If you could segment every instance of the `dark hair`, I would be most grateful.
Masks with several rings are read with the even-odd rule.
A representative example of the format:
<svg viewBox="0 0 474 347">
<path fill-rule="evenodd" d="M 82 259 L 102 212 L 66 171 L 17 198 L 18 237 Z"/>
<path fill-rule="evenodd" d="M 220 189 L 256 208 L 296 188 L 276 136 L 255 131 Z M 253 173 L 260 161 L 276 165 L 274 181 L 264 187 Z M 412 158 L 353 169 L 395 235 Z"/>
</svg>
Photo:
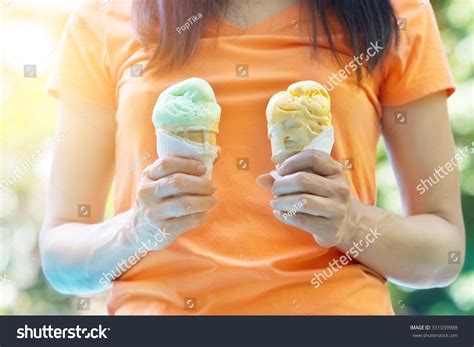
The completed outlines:
<svg viewBox="0 0 474 347">
<path fill-rule="evenodd" d="M 196 49 L 204 27 L 216 19 L 219 14 L 226 10 L 229 0 L 134 0 L 132 15 L 133 25 L 138 38 L 145 46 L 156 45 L 151 59 L 148 68 L 158 67 L 168 69 L 183 64 L 192 56 Z M 380 41 L 382 47 L 388 47 L 393 43 L 398 41 L 397 20 L 390 0 L 300 0 L 302 5 L 303 13 L 308 15 L 308 26 L 311 35 L 312 53 L 317 52 L 317 36 L 318 20 L 324 32 L 330 48 L 338 62 L 340 63 L 333 34 L 334 27 L 329 18 L 333 17 L 338 20 L 348 38 L 347 44 L 355 57 L 367 51 L 371 44 Z M 368 60 L 365 67 L 371 72 L 380 62 L 388 50 L 384 49 L 379 53 Z M 175 29 L 197 14 L 202 14 L 202 19 L 196 21 L 191 29 L 180 33 Z M 360 79 L 360 70 L 356 74 Z"/>
</svg>

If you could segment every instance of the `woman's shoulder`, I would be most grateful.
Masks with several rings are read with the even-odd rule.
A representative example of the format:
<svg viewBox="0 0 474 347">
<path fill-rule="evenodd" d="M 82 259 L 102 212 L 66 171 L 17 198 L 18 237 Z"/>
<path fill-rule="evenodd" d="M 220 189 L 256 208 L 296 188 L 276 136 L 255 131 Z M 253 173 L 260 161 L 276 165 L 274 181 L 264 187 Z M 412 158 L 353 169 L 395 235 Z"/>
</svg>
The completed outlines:
<svg viewBox="0 0 474 347">
<path fill-rule="evenodd" d="M 131 18 L 132 0 L 83 0 L 77 6 L 72 13 L 69 19 L 68 27 L 74 34 L 77 40 L 92 40 L 96 42 L 104 44 L 111 39 L 115 40 L 119 38 L 126 39 L 133 36 L 131 25 Z"/>
<path fill-rule="evenodd" d="M 131 29 L 131 24 L 132 0 L 82 0 L 77 6 L 72 13 L 70 19 L 70 24 L 77 27 L 77 29 L 87 29 L 89 33 L 92 33 L 104 39 L 111 35 L 131 35 L 132 31 L 126 29 Z"/>
<path fill-rule="evenodd" d="M 97 54 L 101 54 L 105 53 L 107 67 L 111 75 L 115 75 L 122 65 L 129 57 L 131 53 L 130 48 L 138 45 L 132 26 L 132 10 L 133 0 L 83 0 L 77 7 L 72 14 L 70 19 L 71 31 L 75 32 L 75 37 L 79 44 L 84 45 L 90 45 L 93 41 Z"/>
<path fill-rule="evenodd" d="M 392 0 L 391 3 L 392 3 L 397 20 L 397 24 L 400 36 L 400 45 L 401 49 L 399 51 L 403 52 L 407 48 L 415 44 L 419 44 L 423 42 L 438 41 L 439 31 L 434 10 L 429 0 Z"/>
<path fill-rule="evenodd" d="M 103 0 L 101 1 L 107 3 L 108 17 L 112 20 L 116 22 L 130 25 L 131 21 L 132 8 L 133 4 L 133 0 L 114 0 L 116 1 L 108 0 Z"/>
<path fill-rule="evenodd" d="M 432 7 L 431 6 L 430 0 L 391 0 L 392 7 L 393 7 L 396 13 L 409 13 L 415 11 L 422 11 Z"/>
<path fill-rule="evenodd" d="M 392 0 L 391 3 L 398 21 L 398 24 L 400 31 L 407 31 L 409 32 L 426 23 L 429 18 L 430 20 L 434 13 L 430 0 Z"/>
<path fill-rule="evenodd" d="M 72 18 L 81 18 L 85 20 L 92 30 L 98 31 L 106 31 L 110 33 L 115 33 L 115 30 L 131 26 L 131 17 L 133 0 L 82 0 L 72 14 Z"/>
<path fill-rule="evenodd" d="M 398 45 L 392 46 L 384 61 L 380 91 L 380 98 L 383 106 L 391 107 L 408 103 L 430 94 L 443 90 L 447 91 L 448 95 L 454 91 L 454 83 L 450 71 L 449 65 L 433 9 L 429 0 L 392 0 L 393 5 L 397 19 L 397 24 L 400 35 Z"/>
</svg>

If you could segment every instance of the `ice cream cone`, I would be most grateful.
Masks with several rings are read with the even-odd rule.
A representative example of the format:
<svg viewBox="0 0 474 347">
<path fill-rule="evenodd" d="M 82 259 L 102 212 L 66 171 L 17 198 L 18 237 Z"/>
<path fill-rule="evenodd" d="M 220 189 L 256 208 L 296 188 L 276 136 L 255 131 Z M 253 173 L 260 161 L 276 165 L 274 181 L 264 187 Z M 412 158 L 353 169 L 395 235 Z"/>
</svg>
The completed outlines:
<svg viewBox="0 0 474 347">
<path fill-rule="evenodd" d="M 268 136 L 271 142 L 272 152 L 272 161 L 276 164 L 280 164 L 288 158 L 297 153 L 303 150 L 328 127 L 331 126 L 330 99 L 329 94 L 325 88 L 319 83 L 312 81 L 302 81 L 293 84 L 288 87 L 287 91 L 283 91 L 276 94 L 271 98 L 267 106 L 266 113 L 268 129 Z"/>
<path fill-rule="evenodd" d="M 221 109 L 217 102 L 211 86 L 204 80 L 197 78 L 191 78 L 171 86 L 161 93 L 154 107 L 152 119 L 156 130 L 157 140 L 157 150 L 159 157 L 170 155 L 188 157 L 205 162 L 209 170 L 205 175 L 210 178 L 214 161 L 219 149 L 216 143 L 216 136 L 220 119 Z"/>
<path fill-rule="evenodd" d="M 190 131 L 186 129 L 181 130 L 173 131 L 174 134 L 190 141 L 191 141 L 204 144 L 207 143 L 211 145 L 216 145 L 216 133 L 203 130 L 202 131 L 192 130 Z"/>
</svg>

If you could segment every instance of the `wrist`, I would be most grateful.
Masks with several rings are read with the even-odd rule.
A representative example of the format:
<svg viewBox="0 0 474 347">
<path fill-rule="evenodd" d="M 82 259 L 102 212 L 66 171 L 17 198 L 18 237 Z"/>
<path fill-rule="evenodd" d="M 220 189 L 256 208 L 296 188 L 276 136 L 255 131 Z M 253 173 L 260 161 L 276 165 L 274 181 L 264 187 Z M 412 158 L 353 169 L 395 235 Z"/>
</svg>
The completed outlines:
<svg viewBox="0 0 474 347">
<path fill-rule="evenodd" d="M 137 207 L 133 211 L 130 226 L 131 224 L 131 237 L 134 241 L 135 247 L 144 247 L 149 250 L 159 250 L 165 247 L 169 244 L 171 235 L 168 232 L 166 226 L 157 225 L 149 221 L 145 216 L 145 213 Z"/>
<path fill-rule="evenodd" d="M 344 222 L 341 227 L 341 238 L 339 242 L 336 247 L 344 251 L 346 251 L 351 248 L 355 239 L 357 239 L 360 230 L 358 226 L 360 203 L 357 199 L 351 198 Z"/>
<path fill-rule="evenodd" d="M 123 239 L 124 244 L 134 247 L 140 244 L 140 238 L 136 231 L 134 226 L 136 218 L 135 217 L 136 213 L 135 209 L 131 209 L 127 211 L 119 214 L 114 217 L 119 227 L 120 232 Z"/>
</svg>

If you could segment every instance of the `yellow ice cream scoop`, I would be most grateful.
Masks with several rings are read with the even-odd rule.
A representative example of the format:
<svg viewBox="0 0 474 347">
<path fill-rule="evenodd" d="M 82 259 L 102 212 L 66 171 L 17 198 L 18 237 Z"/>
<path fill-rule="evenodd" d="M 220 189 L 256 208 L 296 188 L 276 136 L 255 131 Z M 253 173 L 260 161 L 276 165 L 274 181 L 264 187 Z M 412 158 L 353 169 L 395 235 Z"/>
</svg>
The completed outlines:
<svg viewBox="0 0 474 347">
<path fill-rule="evenodd" d="M 272 152 L 272 161 L 276 164 L 280 164 L 288 158 L 301 151 L 316 137 L 327 127 L 331 124 L 330 101 L 330 96 L 324 86 L 314 81 L 300 81 L 289 86 L 287 91 L 283 91 L 276 94 L 270 99 L 266 109 L 266 114 L 268 130 L 268 136 L 271 142 Z"/>
</svg>

